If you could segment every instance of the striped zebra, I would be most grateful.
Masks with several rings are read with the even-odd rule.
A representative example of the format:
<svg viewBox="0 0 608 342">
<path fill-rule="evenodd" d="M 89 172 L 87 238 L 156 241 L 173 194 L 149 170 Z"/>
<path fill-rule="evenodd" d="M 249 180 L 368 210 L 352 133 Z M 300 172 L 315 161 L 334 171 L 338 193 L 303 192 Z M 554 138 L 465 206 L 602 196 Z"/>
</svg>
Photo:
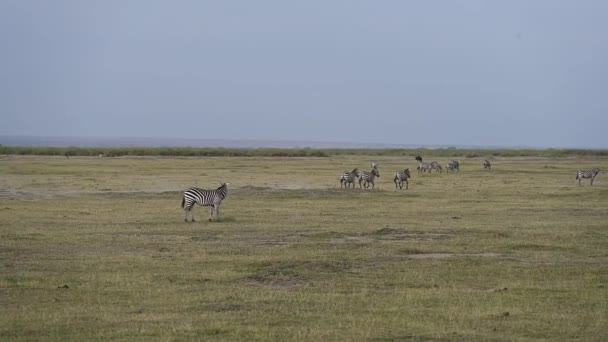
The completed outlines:
<svg viewBox="0 0 608 342">
<path fill-rule="evenodd" d="M 195 222 L 192 212 L 192 209 L 195 203 L 201 206 L 210 206 L 211 208 L 209 219 L 211 222 L 214 210 L 216 214 L 216 219 L 221 220 L 219 209 L 223 199 L 227 196 L 228 189 L 227 188 L 228 183 L 222 183 L 221 186 L 214 190 L 208 190 L 195 187 L 191 187 L 184 191 L 183 197 L 181 205 L 184 210 L 185 216 L 184 220 L 188 223 L 188 213 L 190 213 L 191 221 Z"/>
<path fill-rule="evenodd" d="M 396 172 L 394 176 L 394 181 L 396 188 L 402 189 L 404 181 L 406 186 L 406 191 L 408 188 L 408 179 L 411 178 L 410 172 L 410 168 L 407 168 L 402 171 L 401 170 Z"/>
<path fill-rule="evenodd" d="M 443 168 L 442 167 L 438 162 L 434 161 L 432 161 L 430 165 L 431 165 L 431 170 L 429 170 L 429 174 L 432 169 L 436 170 L 438 172 L 442 173 L 443 172 Z"/>
<path fill-rule="evenodd" d="M 446 169 L 446 173 L 450 171 L 455 172 L 459 172 L 459 162 L 455 160 L 451 161 L 453 162 L 448 163 Z"/>
<path fill-rule="evenodd" d="M 374 181 L 376 177 L 380 177 L 377 164 L 373 163 L 372 168 L 370 172 L 365 171 L 361 172 L 359 179 L 360 188 L 362 187 L 362 183 L 363 181 L 363 185 L 366 189 L 368 188 L 370 183 L 372 184 L 372 189 L 374 189 L 375 185 Z"/>
<path fill-rule="evenodd" d="M 417 170 L 418 168 L 418 173 L 424 173 L 428 171 L 430 174 L 433 168 L 432 165 L 433 164 L 420 162 L 418 164 Z"/>
<path fill-rule="evenodd" d="M 483 165 L 484 169 L 489 169 L 487 170 L 491 171 L 491 166 L 490 162 L 486 159 L 485 161 L 484 159 Z"/>
<path fill-rule="evenodd" d="M 415 159 L 419 162 L 417 162 L 417 169 L 419 174 L 423 172 L 429 171 L 429 173 L 431 172 L 432 168 L 430 163 L 425 163 L 422 161 L 422 157 L 418 156 L 417 155 Z"/>
<path fill-rule="evenodd" d="M 344 171 L 339 177 L 341 189 L 344 184 L 345 189 L 347 186 L 350 187 L 351 183 L 354 189 L 355 185 L 355 179 L 360 175 L 357 167 L 350 172 L 346 171 Z"/>
<path fill-rule="evenodd" d="M 599 168 L 594 168 L 596 169 L 588 170 L 578 170 L 576 174 L 576 178 L 578 181 L 580 187 L 581 184 L 581 179 L 591 179 L 590 185 L 592 185 L 595 177 L 601 172 Z"/>
</svg>

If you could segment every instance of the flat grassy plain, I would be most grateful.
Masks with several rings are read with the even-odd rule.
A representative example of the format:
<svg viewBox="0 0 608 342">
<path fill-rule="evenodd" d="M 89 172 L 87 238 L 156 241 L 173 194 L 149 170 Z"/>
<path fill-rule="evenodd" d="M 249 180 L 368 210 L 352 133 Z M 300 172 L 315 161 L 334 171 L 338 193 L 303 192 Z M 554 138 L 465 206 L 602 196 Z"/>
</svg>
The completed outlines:
<svg viewBox="0 0 608 342">
<path fill-rule="evenodd" d="M 414 156 L 388 156 L 342 155 L 322 158 L 244 157 L 128 157 L 106 158 L 84 157 L 0 156 L 0 339 L 7 341 L 57 340 L 172 340 L 449 341 L 608 340 L 608 175 L 601 173 L 591 187 L 587 179 L 578 187 L 574 171 L 597 166 L 608 171 L 608 157 L 537 158 L 533 157 L 494 158 L 492 172 L 482 170 L 482 158 L 461 158 L 461 173 L 417 175 Z M 198 222 L 185 224 L 180 206 L 183 189 L 189 186 L 216 188 L 222 180 L 230 183 L 230 191 L 222 207 L 223 222 L 207 222 L 208 210 L 198 207 L 193 211 Z M 375 190 L 341 189 L 337 177 L 343 170 L 368 169 L 372 160 L 381 164 Z M 409 190 L 396 190 L 391 178 L 396 170 L 407 167 L 413 170 Z M 431 158 L 445 164 L 449 159 Z"/>
</svg>

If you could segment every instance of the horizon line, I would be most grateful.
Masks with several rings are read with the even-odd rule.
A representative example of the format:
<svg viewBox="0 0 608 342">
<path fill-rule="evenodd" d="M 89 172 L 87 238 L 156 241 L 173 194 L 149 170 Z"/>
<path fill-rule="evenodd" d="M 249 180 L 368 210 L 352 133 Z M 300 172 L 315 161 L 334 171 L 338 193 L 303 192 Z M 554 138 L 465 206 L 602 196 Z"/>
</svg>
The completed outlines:
<svg viewBox="0 0 608 342">
<path fill-rule="evenodd" d="M 548 147 L 543 147 L 527 145 L 499 145 L 437 144 L 407 144 L 368 142 L 358 142 L 307 140 L 262 139 L 248 138 L 231 139 L 223 138 L 186 138 L 164 137 L 132 137 L 92 136 L 48 136 L 26 135 L 0 135 L 0 146 L 34 146 L 57 147 L 177 147 L 204 148 L 284 148 L 288 149 L 303 148 L 329 149 L 333 148 L 344 149 L 375 149 L 390 148 L 417 149 L 513 149 L 520 150 L 531 149 L 536 150 L 559 149 L 575 149 L 604 150 L 608 147 L 566 147 L 562 146 Z M 195 143 L 196 146 L 186 144 L 186 142 Z M 144 145 L 133 144 L 137 141 Z"/>
</svg>

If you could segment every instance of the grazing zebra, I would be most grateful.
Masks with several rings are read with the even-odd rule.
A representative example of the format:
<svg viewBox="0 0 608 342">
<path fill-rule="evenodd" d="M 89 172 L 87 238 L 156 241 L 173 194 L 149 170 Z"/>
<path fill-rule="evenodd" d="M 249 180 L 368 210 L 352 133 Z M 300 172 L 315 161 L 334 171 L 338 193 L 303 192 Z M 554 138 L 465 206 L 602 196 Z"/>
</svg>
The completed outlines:
<svg viewBox="0 0 608 342">
<path fill-rule="evenodd" d="M 428 170 L 429 172 L 430 173 L 432 169 L 431 164 L 427 163 L 425 163 L 422 161 L 422 157 L 418 156 L 414 159 L 418 161 L 417 165 L 417 169 L 419 174 Z"/>
<path fill-rule="evenodd" d="M 402 189 L 404 181 L 406 186 L 406 191 L 408 188 L 408 178 L 411 178 L 409 168 L 407 168 L 402 171 L 397 171 L 394 176 L 394 181 L 396 188 L 399 187 L 399 189 Z"/>
<path fill-rule="evenodd" d="M 227 188 L 228 183 L 222 183 L 221 186 L 214 190 L 209 190 L 193 187 L 184 191 L 183 197 L 181 205 L 185 213 L 185 221 L 188 222 L 188 213 L 190 213 L 191 221 L 196 222 L 191 211 L 195 203 L 201 206 L 210 206 L 211 209 L 209 217 L 209 221 L 212 221 L 212 215 L 215 210 L 217 220 L 221 221 L 219 209 L 223 199 L 227 196 L 228 189 Z"/>
<path fill-rule="evenodd" d="M 487 170 L 491 171 L 491 165 L 489 161 L 488 160 L 484 160 L 483 165 L 484 169 L 489 169 Z"/>
<path fill-rule="evenodd" d="M 430 163 L 431 167 L 431 170 L 429 170 L 429 174 L 430 172 L 430 171 L 434 169 L 438 172 L 442 173 L 443 172 L 443 168 L 442 167 L 438 162 L 434 161 Z"/>
<path fill-rule="evenodd" d="M 366 189 L 369 187 L 369 183 L 373 184 L 372 185 L 372 189 L 374 189 L 375 185 L 374 181 L 376 177 L 380 177 L 377 164 L 373 163 L 372 165 L 372 169 L 370 172 L 364 171 L 360 174 L 359 180 L 360 188 L 363 181 L 363 185 Z"/>
<path fill-rule="evenodd" d="M 596 169 L 588 170 L 581 170 L 577 171 L 576 176 L 577 181 L 578 179 L 579 187 L 581 184 L 581 179 L 591 179 L 590 185 L 592 185 L 595 177 L 601 172 L 599 168 L 594 168 Z"/>
<path fill-rule="evenodd" d="M 350 172 L 346 171 L 344 171 L 339 177 L 341 189 L 343 184 L 346 189 L 347 185 L 350 187 L 351 183 L 354 189 L 355 185 L 355 179 L 360 175 L 357 167 Z"/>
<path fill-rule="evenodd" d="M 447 164 L 446 173 L 450 171 L 455 172 L 459 172 L 459 162 L 455 160 L 453 160 L 453 161 Z"/>
</svg>

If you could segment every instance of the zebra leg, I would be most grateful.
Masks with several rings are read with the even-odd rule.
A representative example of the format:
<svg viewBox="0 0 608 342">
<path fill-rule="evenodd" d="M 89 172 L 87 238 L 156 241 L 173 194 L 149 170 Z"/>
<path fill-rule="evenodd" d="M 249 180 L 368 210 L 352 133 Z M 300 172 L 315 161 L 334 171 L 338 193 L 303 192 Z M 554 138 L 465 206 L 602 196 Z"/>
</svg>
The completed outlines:
<svg viewBox="0 0 608 342">
<path fill-rule="evenodd" d="M 591 181 L 590 184 L 592 187 L 593 183 L 595 176 L 591 177 Z"/>
<path fill-rule="evenodd" d="M 215 209 L 215 207 L 216 206 L 212 205 L 210 211 L 209 217 L 208 220 L 211 221 L 212 221 L 212 216 Z"/>
<path fill-rule="evenodd" d="M 184 211 L 184 220 L 187 224 L 188 222 L 188 211 L 186 208 Z"/>
<path fill-rule="evenodd" d="M 405 182 L 406 188 L 407 191 L 409 183 L 406 178 Z"/>
</svg>

